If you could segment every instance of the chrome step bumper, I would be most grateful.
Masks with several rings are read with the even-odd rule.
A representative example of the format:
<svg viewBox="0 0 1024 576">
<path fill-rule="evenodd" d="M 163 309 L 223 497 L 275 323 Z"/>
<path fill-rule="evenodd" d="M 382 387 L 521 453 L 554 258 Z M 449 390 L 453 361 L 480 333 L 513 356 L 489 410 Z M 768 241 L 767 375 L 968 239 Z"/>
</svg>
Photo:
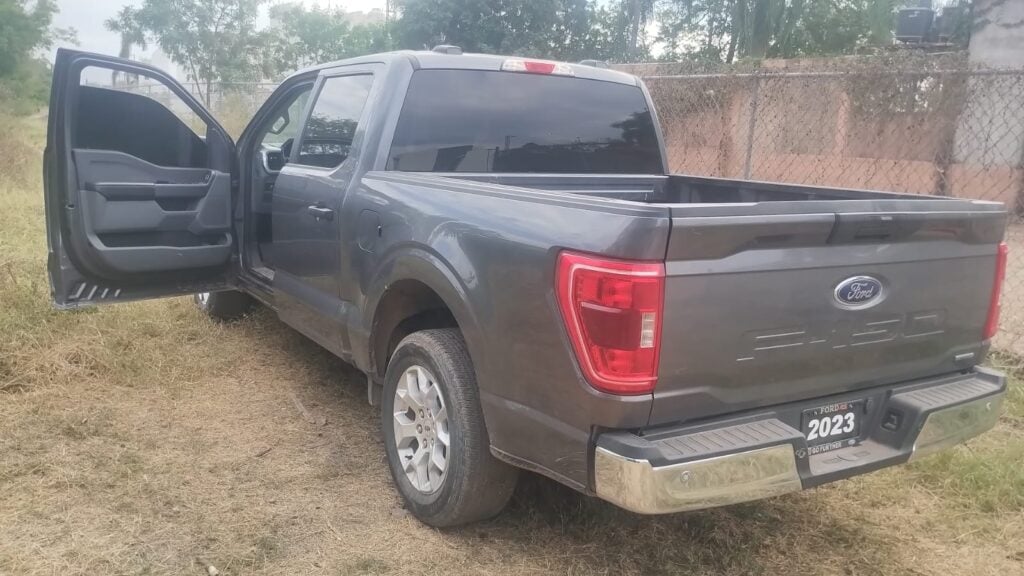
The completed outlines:
<svg viewBox="0 0 1024 576">
<path fill-rule="evenodd" d="M 687 511 L 745 502 L 792 492 L 919 458 L 959 444 L 994 427 L 1006 392 L 1005 379 L 1001 374 L 982 368 L 972 372 L 783 406 L 719 423 L 710 422 L 684 428 L 648 430 L 642 433 L 612 432 L 599 435 L 594 458 L 594 492 L 603 499 L 634 512 L 652 514 Z M 808 406 L 867 397 L 871 412 L 857 444 L 811 455 L 799 427 L 799 414 Z"/>
</svg>

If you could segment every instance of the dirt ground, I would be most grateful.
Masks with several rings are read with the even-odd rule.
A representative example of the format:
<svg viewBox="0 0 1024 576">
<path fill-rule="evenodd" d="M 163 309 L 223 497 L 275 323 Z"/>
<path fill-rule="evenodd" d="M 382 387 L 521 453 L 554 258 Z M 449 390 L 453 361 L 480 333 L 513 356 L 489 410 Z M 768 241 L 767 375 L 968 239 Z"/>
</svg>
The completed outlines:
<svg viewBox="0 0 1024 576">
<path fill-rule="evenodd" d="M 1015 381 L 1007 411 L 997 429 L 967 446 L 911 465 L 767 501 L 702 512 L 659 517 L 639 517 L 527 474 L 508 510 L 497 519 L 461 529 L 438 531 L 419 524 L 402 509 L 383 460 L 377 411 L 366 403 L 364 377 L 262 311 L 233 326 L 214 325 L 183 298 L 61 313 L 49 308 L 38 159 L 41 131 L 38 120 L 10 120 L 25 136 L 0 144 L 9 172 L 0 173 L 0 575 L 205 574 L 212 565 L 222 574 L 569 574 L 892 574 L 1024 574 L 1024 389 Z"/>
</svg>

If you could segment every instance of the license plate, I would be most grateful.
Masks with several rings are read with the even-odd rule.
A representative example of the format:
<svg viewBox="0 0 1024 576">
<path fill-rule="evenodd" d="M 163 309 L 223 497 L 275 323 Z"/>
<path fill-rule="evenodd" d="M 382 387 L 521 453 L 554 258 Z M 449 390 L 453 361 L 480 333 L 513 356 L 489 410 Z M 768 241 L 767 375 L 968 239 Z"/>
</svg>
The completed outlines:
<svg viewBox="0 0 1024 576">
<path fill-rule="evenodd" d="M 821 406 L 804 411 L 802 417 L 802 431 L 807 441 L 809 454 L 814 454 L 856 444 L 856 438 L 860 436 L 861 422 L 864 417 L 864 400 L 858 400 L 849 402 L 839 402 Z"/>
</svg>

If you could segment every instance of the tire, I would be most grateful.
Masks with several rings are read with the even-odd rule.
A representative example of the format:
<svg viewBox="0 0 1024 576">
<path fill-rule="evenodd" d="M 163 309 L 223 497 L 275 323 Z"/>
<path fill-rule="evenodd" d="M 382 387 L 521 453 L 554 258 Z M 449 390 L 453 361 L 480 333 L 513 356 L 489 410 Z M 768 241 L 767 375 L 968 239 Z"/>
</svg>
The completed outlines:
<svg viewBox="0 0 1024 576">
<path fill-rule="evenodd" d="M 193 296 L 196 304 L 205 314 L 218 321 L 226 322 L 239 319 L 252 309 L 255 303 L 254 299 L 245 293 L 229 290 L 229 291 L 198 293 Z"/>
<path fill-rule="evenodd" d="M 506 506 L 516 486 L 518 470 L 491 455 L 474 370 L 464 341 L 458 329 L 433 329 L 413 333 L 400 342 L 388 364 L 382 401 L 382 427 L 388 464 L 395 484 L 409 511 L 424 524 L 440 528 L 472 523 L 495 516 Z M 432 458 L 435 453 L 443 453 L 445 466 L 442 474 Z M 420 434 L 414 430 L 417 424 L 423 425 L 423 440 L 409 441 L 409 434 Z M 427 458 L 426 483 L 416 464 Z M 424 394 L 421 376 L 433 381 Z M 410 416 L 408 410 L 423 405 L 423 412 Z M 431 423 L 436 424 L 433 436 L 428 430 Z M 400 386 L 404 391 L 404 398 L 399 397 Z M 444 447 L 444 436 L 448 437 L 448 445 Z M 418 395 L 420 404 L 412 397 Z"/>
</svg>

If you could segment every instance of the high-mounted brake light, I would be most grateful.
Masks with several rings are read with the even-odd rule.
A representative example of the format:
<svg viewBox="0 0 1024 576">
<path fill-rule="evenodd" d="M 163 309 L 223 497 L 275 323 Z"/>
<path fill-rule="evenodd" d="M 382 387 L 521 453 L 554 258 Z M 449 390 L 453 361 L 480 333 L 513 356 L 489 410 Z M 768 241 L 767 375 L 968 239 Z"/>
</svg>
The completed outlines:
<svg viewBox="0 0 1024 576">
<path fill-rule="evenodd" d="M 1008 248 L 1007 243 L 1003 242 L 999 244 L 996 258 L 995 275 L 983 337 L 986 340 L 993 338 L 996 334 L 998 330 L 998 324 L 1001 306 L 1001 294 L 1006 272 L 1008 253 Z"/>
<path fill-rule="evenodd" d="M 559 254 L 556 273 L 556 289 L 560 311 L 583 374 L 594 388 L 614 394 L 631 395 L 652 393 L 656 383 L 661 340 L 661 330 L 665 275 L 664 266 L 661 262 L 636 262 L 598 258 L 570 252 Z"/>
<path fill-rule="evenodd" d="M 571 76 L 575 76 L 575 73 L 569 65 L 562 63 L 517 59 L 508 59 L 503 62 L 501 70 L 508 72 L 522 72 L 536 74 Z"/>
</svg>

